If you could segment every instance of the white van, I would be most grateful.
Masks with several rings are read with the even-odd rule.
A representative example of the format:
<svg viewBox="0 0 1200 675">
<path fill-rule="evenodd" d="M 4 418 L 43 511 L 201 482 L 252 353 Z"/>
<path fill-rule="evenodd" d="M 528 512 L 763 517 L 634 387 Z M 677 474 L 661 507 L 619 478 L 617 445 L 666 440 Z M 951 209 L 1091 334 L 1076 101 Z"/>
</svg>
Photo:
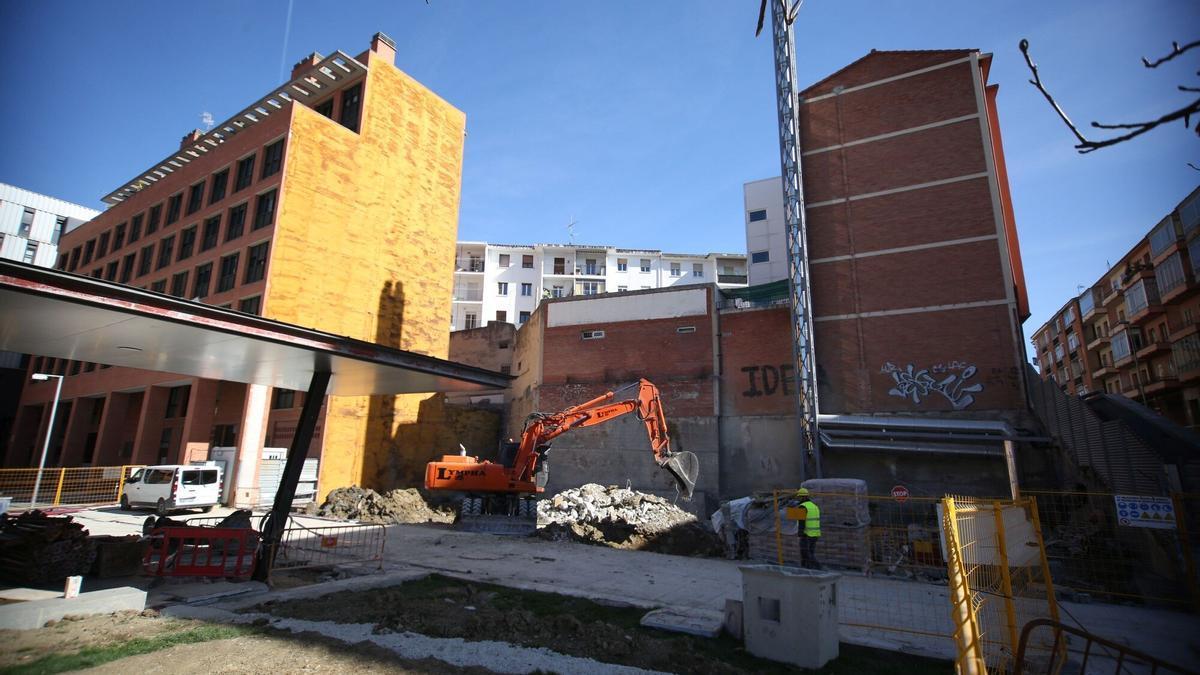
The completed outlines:
<svg viewBox="0 0 1200 675">
<path fill-rule="evenodd" d="M 138 469 L 126 480 L 119 504 L 123 510 L 130 510 L 133 506 L 153 507 L 157 515 L 163 516 L 175 509 L 198 508 L 207 512 L 220 502 L 223 483 L 222 469 L 218 466 L 155 465 Z"/>
</svg>

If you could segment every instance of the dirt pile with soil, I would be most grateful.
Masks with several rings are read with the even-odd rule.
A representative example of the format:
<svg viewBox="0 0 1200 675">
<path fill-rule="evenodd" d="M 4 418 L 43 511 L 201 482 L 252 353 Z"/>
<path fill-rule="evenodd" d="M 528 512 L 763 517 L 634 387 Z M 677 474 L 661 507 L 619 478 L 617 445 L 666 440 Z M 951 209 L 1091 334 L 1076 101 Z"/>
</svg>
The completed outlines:
<svg viewBox="0 0 1200 675">
<path fill-rule="evenodd" d="M 722 556 L 722 545 L 713 533 L 693 515 L 659 496 L 626 488 L 586 484 L 578 488 L 566 490 L 539 502 L 539 536 L 550 540 L 573 540 L 615 548 L 644 550 L 677 555 Z"/>
<path fill-rule="evenodd" d="M 437 522 L 448 523 L 454 521 L 454 513 L 450 508 L 430 506 L 418 490 L 411 488 L 394 490 L 381 494 L 373 490 L 353 486 L 333 490 L 316 512 L 318 516 L 380 524 Z"/>
</svg>

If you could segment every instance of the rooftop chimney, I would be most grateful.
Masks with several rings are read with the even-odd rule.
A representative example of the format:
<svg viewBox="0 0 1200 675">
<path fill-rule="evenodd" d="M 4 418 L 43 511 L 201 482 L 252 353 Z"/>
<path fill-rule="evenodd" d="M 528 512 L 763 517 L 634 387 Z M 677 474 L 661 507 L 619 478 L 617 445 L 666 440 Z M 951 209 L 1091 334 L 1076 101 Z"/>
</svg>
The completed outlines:
<svg viewBox="0 0 1200 675">
<path fill-rule="evenodd" d="M 302 59 L 294 65 L 291 74 L 290 79 L 296 79 L 300 74 L 314 66 L 322 60 L 323 56 L 319 52 L 314 52 Z"/>
<path fill-rule="evenodd" d="M 198 129 L 193 129 L 192 131 L 182 137 L 180 144 L 180 150 L 195 144 L 204 134 Z"/>
<path fill-rule="evenodd" d="M 395 42 L 388 36 L 382 32 L 378 32 L 372 37 L 370 51 L 376 54 L 378 58 L 390 64 L 394 65 L 395 62 L 396 48 Z"/>
</svg>

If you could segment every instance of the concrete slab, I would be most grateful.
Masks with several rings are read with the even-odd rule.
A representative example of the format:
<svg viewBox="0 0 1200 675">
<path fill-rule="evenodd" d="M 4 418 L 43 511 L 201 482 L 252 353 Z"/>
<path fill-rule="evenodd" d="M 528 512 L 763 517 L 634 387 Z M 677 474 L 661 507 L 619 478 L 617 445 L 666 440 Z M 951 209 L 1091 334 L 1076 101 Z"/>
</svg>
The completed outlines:
<svg viewBox="0 0 1200 675">
<path fill-rule="evenodd" d="M 268 590 L 267 585 L 261 582 L 253 581 L 238 582 L 222 581 L 210 582 L 195 582 L 161 587 L 152 592 L 153 605 L 162 602 L 180 602 L 193 605 L 213 602 L 220 599 L 243 595 L 260 594 Z"/>
<path fill-rule="evenodd" d="M 123 587 L 82 593 L 77 597 L 69 599 L 53 598 L 16 603 L 0 606 L 0 629 L 30 630 L 43 627 L 47 621 L 59 620 L 68 615 L 87 615 L 106 614 L 126 610 L 143 610 L 146 605 L 146 592 L 137 588 Z"/>
<path fill-rule="evenodd" d="M 63 597 L 63 592 L 54 590 L 46 590 L 30 588 L 6 588 L 0 590 L 0 600 L 11 602 L 23 602 L 53 598 L 59 597 Z"/>
<path fill-rule="evenodd" d="M 724 613 L 690 608 L 662 608 L 649 612 L 643 616 L 640 622 L 642 626 L 674 632 L 680 632 L 708 638 L 715 638 L 722 632 L 724 624 Z"/>
</svg>

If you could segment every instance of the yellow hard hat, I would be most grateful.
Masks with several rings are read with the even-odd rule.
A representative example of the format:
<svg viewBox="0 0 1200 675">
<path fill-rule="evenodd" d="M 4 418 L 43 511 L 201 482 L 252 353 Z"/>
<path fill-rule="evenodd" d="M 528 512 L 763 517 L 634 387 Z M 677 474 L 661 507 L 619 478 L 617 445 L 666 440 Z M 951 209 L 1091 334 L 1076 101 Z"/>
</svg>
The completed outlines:
<svg viewBox="0 0 1200 675">
<path fill-rule="evenodd" d="M 800 488 L 795 492 L 795 496 L 809 496 L 809 490 L 805 488 Z"/>
</svg>

